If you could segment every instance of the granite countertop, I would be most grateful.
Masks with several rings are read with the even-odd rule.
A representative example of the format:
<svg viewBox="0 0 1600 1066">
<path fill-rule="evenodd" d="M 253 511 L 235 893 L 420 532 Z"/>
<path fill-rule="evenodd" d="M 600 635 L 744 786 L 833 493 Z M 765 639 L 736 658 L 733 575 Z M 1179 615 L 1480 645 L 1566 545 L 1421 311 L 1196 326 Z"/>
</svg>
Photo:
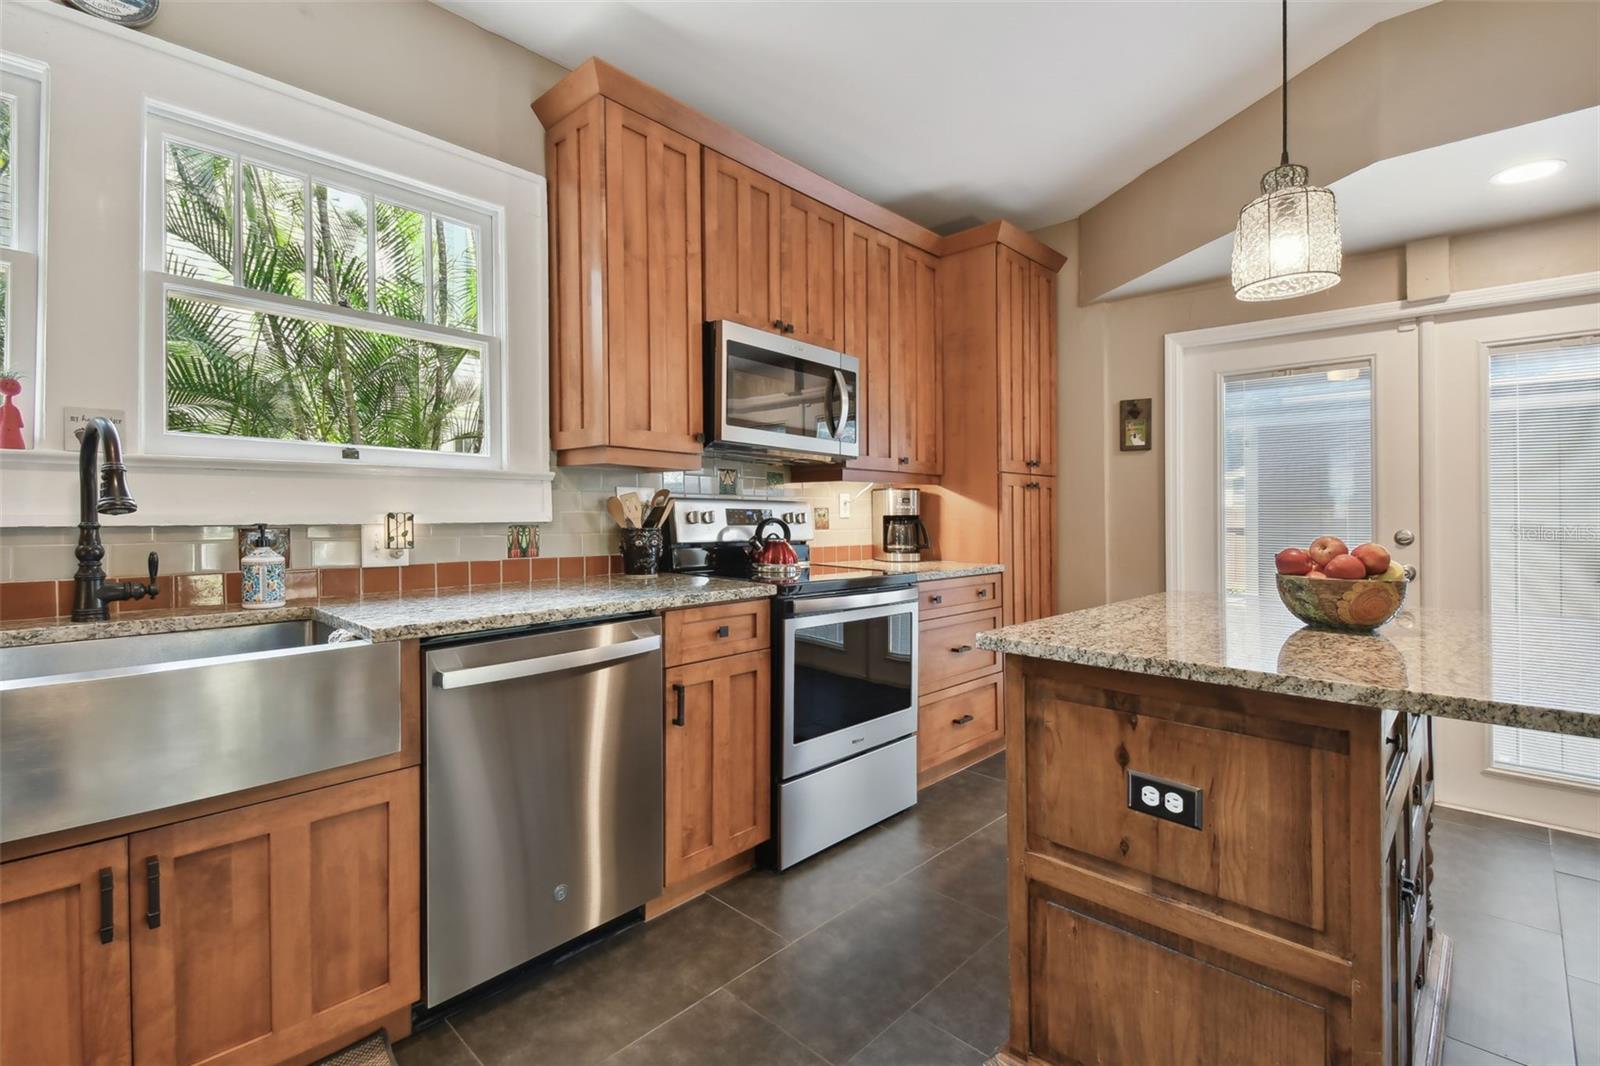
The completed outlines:
<svg viewBox="0 0 1600 1066">
<path fill-rule="evenodd" d="M 911 575 L 913 581 L 918 582 L 997 574 L 1005 571 L 1002 563 L 973 563 L 945 560 L 932 560 L 916 562 L 892 562 L 872 560 L 854 560 L 847 562 L 835 562 L 827 565 L 843 568 L 866 570 L 895 575 Z"/>
<path fill-rule="evenodd" d="M 1503 625 L 1495 632 L 1485 612 L 1409 607 L 1373 635 L 1304 628 L 1275 597 L 1221 597 L 1209 594 L 1167 592 L 978 634 L 978 646 L 1005 653 L 1133 672 L 1571 735 L 1600 737 L 1600 697 L 1593 679 L 1600 656 L 1600 626 L 1578 620 L 1547 622 L 1537 653 L 1524 647 L 1529 635 Z M 1562 650 L 1553 658 L 1543 650 L 1553 646 Z"/>
<path fill-rule="evenodd" d="M 275 608 L 247 610 L 237 606 L 140 610 L 107 622 L 75 623 L 63 618 L 0 623 L 0 647 L 45 644 L 119 636 L 186 631 L 286 621 L 312 620 L 353 631 L 372 642 L 432 637 L 529 626 L 769 597 L 775 594 L 774 586 L 749 581 L 666 574 L 651 577 L 615 575 L 579 579 L 535 581 L 530 585 L 451 589 L 340 600 L 311 600 Z"/>
</svg>

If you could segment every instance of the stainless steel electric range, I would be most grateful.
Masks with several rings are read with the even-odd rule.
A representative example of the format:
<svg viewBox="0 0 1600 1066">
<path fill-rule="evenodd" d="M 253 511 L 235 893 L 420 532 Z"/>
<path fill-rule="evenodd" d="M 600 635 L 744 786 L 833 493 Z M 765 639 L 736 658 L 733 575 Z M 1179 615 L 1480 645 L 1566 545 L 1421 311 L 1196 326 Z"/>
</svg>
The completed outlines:
<svg viewBox="0 0 1600 1066">
<path fill-rule="evenodd" d="M 786 868 L 916 803 L 917 657 L 917 595 L 908 577 L 808 563 L 813 511 L 806 501 L 721 497 L 678 497 L 670 523 L 668 565 L 674 571 L 761 580 L 778 586 L 774 610 L 774 839 L 762 856 L 769 865 Z M 801 565 L 799 577 L 776 580 L 754 577 L 750 542 L 758 524 L 773 516 L 785 522 Z"/>
</svg>

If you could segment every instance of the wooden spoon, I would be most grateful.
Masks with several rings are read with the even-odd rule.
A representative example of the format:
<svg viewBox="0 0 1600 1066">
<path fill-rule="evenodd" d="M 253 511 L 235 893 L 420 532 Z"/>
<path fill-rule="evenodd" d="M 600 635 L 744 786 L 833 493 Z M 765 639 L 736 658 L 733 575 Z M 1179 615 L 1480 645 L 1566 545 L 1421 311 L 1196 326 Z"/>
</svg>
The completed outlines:
<svg viewBox="0 0 1600 1066">
<path fill-rule="evenodd" d="M 654 528 L 662 524 L 665 516 L 666 508 L 672 497 L 669 490 L 662 489 L 655 492 L 650 502 L 643 524 L 645 528 Z"/>
<path fill-rule="evenodd" d="M 643 503 L 637 493 L 628 493 L 621 497 L 621 504 L 627 519 L 627 525 L 633 528 L 641 528 L 643 523 Z"/>
<path fill-rule="evenodd" d="M 628 516 L 623 500 L 619 497 L 608 497 L 606 504 L 607 512 L 620 527 L 629 528 L 632 524 Z"/>
</svg>

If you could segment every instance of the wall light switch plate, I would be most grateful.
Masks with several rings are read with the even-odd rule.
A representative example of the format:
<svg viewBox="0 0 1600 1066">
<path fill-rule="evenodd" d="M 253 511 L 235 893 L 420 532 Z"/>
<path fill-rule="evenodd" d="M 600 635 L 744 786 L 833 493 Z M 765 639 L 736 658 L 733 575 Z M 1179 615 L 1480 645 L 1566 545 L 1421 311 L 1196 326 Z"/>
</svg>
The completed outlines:
<svg viewBox="0 0 1600 1066">
<path fill-rule="evenodd" d="M 386 526 L 382 523 L 361 526 L 361 565 L 371 567 L 394 566 L 409 565 L 409 550 L 392 551 L 386 547 Z"/>
<path fill-rule="evenodd" d="M 1163 779 L 1129 769 L 1127 773 L 1127 808 L 1132 810 L 1197 830 L 1203 828 L 1203 790 L 1197 787 Z"/>
<path fill-rule="evenodd" d="M 838 517 L 842 520 L 851 518 L 851 513 L 852 493 L 841 492 L 838 497 L 839 501 L 838 512 Z"/>
</svg>

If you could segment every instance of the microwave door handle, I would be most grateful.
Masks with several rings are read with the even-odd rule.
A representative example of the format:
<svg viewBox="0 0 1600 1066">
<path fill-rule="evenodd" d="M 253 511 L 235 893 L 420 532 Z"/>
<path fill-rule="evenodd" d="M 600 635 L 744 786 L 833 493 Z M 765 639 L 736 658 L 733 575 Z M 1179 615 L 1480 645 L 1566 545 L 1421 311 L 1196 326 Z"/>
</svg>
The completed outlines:
<svg viewBox="0 0 1600 1066">
<path fill-rule="evenodd" d="M 835 440 L 839 439 L 844 425 L 849 421 L 850 413 L 848 386 L 848 381 L 843 370 L 835 369 L 833 373 L 833 389 L 839 397 L 839 416 L 832 430 L 832 434 Z M 829 410 L 831 415 L 832 403 L 830 399 Z"/>
</svg>

